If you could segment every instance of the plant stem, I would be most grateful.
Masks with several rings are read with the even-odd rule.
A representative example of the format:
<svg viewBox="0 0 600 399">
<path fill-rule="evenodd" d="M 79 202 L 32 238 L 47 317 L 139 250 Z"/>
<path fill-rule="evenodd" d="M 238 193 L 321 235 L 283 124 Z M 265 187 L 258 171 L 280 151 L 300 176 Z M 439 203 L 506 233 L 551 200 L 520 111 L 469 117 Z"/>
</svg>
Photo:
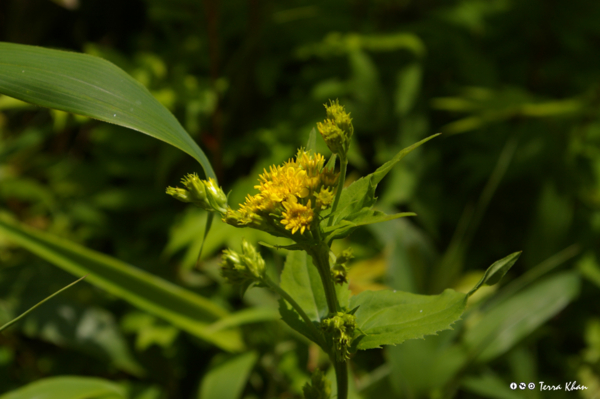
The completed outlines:
<svg viewBox="0 0 600 399">
<path fill-rule="evenodd" d="M 311 320 L 305 312 L 291 296 L 277 284 L 265 276 L 261 281 L 270 288 L 277 293 L 293 307 L 298 313 L 302 318 L 307 325 L 312 331 L 315 336 L 321 338 L 321 333 L 315 326 Z M 317 342 L 320 346 L 324 347 L 324 342 Z"/>
<path fill-rule="evenodd" d="M 324 242 L 320 242 L 318 246 L 312 248 L 307 250 L 319 272 L 323 285 L 330 314 L 335 314 L 341 310 L 338 302 L 334 283 L 330 273 L 329 256 L 329 248 Z M 330 358 L 334 366 L 336 374 L 336 381 L 338 393 L 337 399 L 347 399 L 348 389 L 348 368 L 347 361 L 341 362 L 337 361 L 336 357 L 333 353 L 329 353 Z"/>
<path fill-rule="evenodd" d="M 347 167 L 348 163 L 347 157 L 345 153 L 340 153 L 340 174 L 338 184 L 336 190 L 336 195 L 332 207 L 330 215 L 336 211 L 341 195 L 343 189 L 346 176 Z M 329 217 L 328 226 L 331 226 L 333 222 L 333 217 Z"/>
<path fill-rule="evenodd" d="M 337 394 L 337 399 L 347 399 L 348 391 L 348 366 L 347 361 L 342 362 L 338 362 L 334 361 L 334 365 L 336 374 Z"/>
<path fill-rule="evenodd" d="M 318 246 L 312 248 L 307 250 L 308 253 L 311 257 L 319 273 L 323 285 L 330 314 L 335 314 L 340 310 L 339 305 L 337 300 L 337 296 L 333 280 L 331 276 L 329 261 L 329 247 L 324 242 L 320 242 Z"/>
</svg>

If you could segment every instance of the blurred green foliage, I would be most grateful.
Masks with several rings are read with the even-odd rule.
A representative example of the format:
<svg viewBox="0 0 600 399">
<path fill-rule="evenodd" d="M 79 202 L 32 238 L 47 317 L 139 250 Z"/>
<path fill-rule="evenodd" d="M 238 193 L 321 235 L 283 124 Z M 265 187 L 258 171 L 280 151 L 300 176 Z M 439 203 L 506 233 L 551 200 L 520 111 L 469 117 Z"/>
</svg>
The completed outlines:
<svg viewBox="0 0 600 399">
<path fill-rule="evenodd" d="M 354 291 L 385 288 L 437 295 L 446 286 L 471 288 L 491 262 L 519 249 L 524 253 L 497 290 L 483 289 L 472 298 L 469 311 L 453 331 L 389 348 L 358 353 L 352 363 L 354 397 L 521 397 L 509 388 L 509 382 L 544 382 L 554 385 L 576 380 L 590 388 L 578 394 L 589 399 L 600 390 L 600 155 L 600 56 L 596 49 L 600 34 L 600 3 L 582 0 L 558 1 L 461 0 L 420 2 L 408 0 L 296 1 L 142 0 L 138 1 L 6 0 L 0 3 L 0 40 L 84 52 L 109 59 L 146 86 L 176 117 L 207 153 L 232 205 L 241 202 L 263 168 L 291 157 L 323 115 L 322 103 L 337 97 L 354 118 L 355 131 L 350 160 L 350 179 L 372 172 L 402 148 L 438 131 L 445 133 L 408 156 L 378 188 L 381 210 L 417 212 L 416 218 L 391 221 L 356 231 L 346 242 L 357 255 L 349 278 Z M 268 239 L 256 232 L 236 230 L 216 220 L 204 248 L 200 270 L 194 269 L 207 214 L 172 201 L 163 189 L 199 167 L 190 156 L 148 137 L 114 126 L 0 97 L 0 212 L 11 213 L 24 223 L 108 254 L 188 288 L 232 311 L 254 306 L 276 309 L 276 298 L 264 290 L 252 289 L 241 299 L 218 275 L 218 251 L 227 245 L 237 247 L 242 235 L 252 243 Z M 259 322 L 242 327 L 249 352 L 229 356 L 83 281 L 51 301 L 0 336 L 0 393 L 43 378 L 65 375 L 102 377 L 115 383 L 130 398 L 207 398 L 229 394 L 247 398 L 299 397 L 311 370 L 328 364 L 306 340 L 277 321 Z M 0 235 L 0 325 L 73 280 L 68 274 L 35 257 Z M 262 251 L 272 272 L 282 269 L 284 252 Z M 553 398 L 572 397 L 573 393 L 553 392 Z M 236 377 L 226 388 L 227 372 Z M 322 140 L 317 150 L 328 152 Z M 545 397 L 535 390 L 531 397 Z"/>
</svg>

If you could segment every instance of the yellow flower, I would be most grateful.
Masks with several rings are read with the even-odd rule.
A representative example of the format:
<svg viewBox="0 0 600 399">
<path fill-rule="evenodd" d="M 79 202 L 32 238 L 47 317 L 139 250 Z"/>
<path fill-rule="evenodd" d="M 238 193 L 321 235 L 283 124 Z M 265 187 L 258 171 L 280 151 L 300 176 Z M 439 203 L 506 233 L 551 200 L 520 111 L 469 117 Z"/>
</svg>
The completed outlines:
<svg viewBox="0 0 600 399">
<path fill-rule="evenodd" d="M 307 205 L 300 204 L 295 196 L 289 196 L 283 204 L 282 204 L 285 210 L 282 214 L 281 224 L 285 225 L 285 230 L 292 230 L 292 234 L 295 234 L 299 229 L 302 235 L 305 230 L 310 230 L 310 225 L 313 219 L 313 210 L 311 207 L 311 200 L 308 201 Z"/>
</svg>

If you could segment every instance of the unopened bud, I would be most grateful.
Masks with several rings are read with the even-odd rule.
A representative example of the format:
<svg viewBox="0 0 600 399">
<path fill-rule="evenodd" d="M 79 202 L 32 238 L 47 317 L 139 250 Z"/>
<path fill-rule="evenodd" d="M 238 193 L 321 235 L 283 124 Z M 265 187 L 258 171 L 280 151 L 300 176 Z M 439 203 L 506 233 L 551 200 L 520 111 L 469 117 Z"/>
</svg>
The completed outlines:
<svg viewBox="0 0 600 399">
<path fill-rule="evenodd" d="M 336 259 L 336 263 L 341 264 L 346 264 L 346 263 L 354 258 L 354 256 L 352 248 L 348 248 L 342 252 Z"/>
<path fill-rule="evenodd" d="M 326 110 L 328 119 L 333 120 L 338 127 L 342 130 L 349 141 L 353 134 L 353 129 L 352 120 L 349 113 L 345 112 L 344 106 L 340 105 L 338 100 L 334 101 L 336 102 L 330 101 L 330 106 L 325 105 Z"/>
<path fill-rule="evenodd" d="M 210 204 L 211 208 L 222 214 L 225 214 L 227 210 L 227 197 L 222 189 L 218 186 L 216 182 L 213 178 L 209 178 L 208 181 L 203 180 L 202 182 L 205 187 L 206 191 L 206 195 L 207 201 Z"/>
<path fill-rule="evenodd" d="M 265 270 L 265 264 L 263 259 L 256 249 L 244 239 L 242 245 L 242 254 L 228 249 L 223 251 L 221 267 L 221 273 L 224 278 L 234 285 L 240 286 L 243 292 L 254 283 L 259 283 L 264 276 Z"/>
<path fill-rule="evenodd" d="M 319 122 L 317 124 L 317 128 L 322 136 L 329 149 L 336 154 L 345 153 L 344 143 L 346 143 L 346 139 L 342 130 L 336 125 L 334 121 L 330 119 L 326 119 L 323 123 Z"/>
<path fill-rule="evenodd" d="M 175 187 L 167 187 L 166 192 L 167 194 L 172 196 L 176 199 L 183 202 L 187 203 L 192 202 L 192 200 L 189 195 L 188 191 L 184 189 Z"/>
<path fill-rule="evenodd" d="M 182 179 L 182 183 L 186 189 L 178 188 L 168 187 L 166 193 L 179 200 L 185 202 L 190 202 L 203 209 L 210 211 L 216 211 L 223 215 L 227 213 L 227 197 L 221 188 L 217 185 L 215 180 L 211 178 L 207 180 L 202 180 L 195 174 L 189 174 Z"/>
<path fill-rule="evenodd" d="M 350 356 L 350 349 L 353 339 L 356 326 L 356 320 L 354 315 L 349 313 L 337 312 L 335 315 L 323 320 L 321 326 L 324 331 L 331 337 L 334 345 L 334 353 L 337 361 L 342 362 L 348 360 Z"/>
</svg>

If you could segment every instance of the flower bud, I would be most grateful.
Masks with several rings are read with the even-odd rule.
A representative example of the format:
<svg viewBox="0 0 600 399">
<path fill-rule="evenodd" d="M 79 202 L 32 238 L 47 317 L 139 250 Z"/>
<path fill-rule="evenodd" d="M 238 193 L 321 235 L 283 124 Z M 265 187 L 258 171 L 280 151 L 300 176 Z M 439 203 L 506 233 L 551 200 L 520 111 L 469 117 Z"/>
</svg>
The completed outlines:
<svg viewBox="0 0 600 399">
<path fill-rule="evenodd" d="M 326 110 L 328 119 L 333 120 L 338 127 L 342 130 L 348 141 L 349 141 L 353 134 L 353 129 L 352 120 L 349 113 L 346 113 L 344 107 L 340 105 L 338 99 L 335 102 L 331 101 L 329 106 L 325 105 Z"/>
<path fill-rule="evenodd" d="M 243 293 L 248 287 L 254 283 L 260 283 L 265 273 L 265 262 L 257 250 L 244 239 L 242 245 L 242 254 L 228 249 L 223 251 L 221 266 L 221 275 L 229 282 L 234 285 L 240 286 Z"/>
<path fill-rule="evenodd" d="M 187 203 L 192 202 L 192 200 L 187 190 L 181 188 L 173 187 L 167 187 L 166 192 L 166 194 L 173 196 L 176 199 L 183 202 Z"/>
<path fill-rule="evenodd" d="M 344 135 L 342 130 L 336 125 L 334 121 L 330 119 L 327 119 L 323 122 L 317 123 L 317 128 L 322 136 L 328 147 L 333 153 L 337 154 L 345 152 L 344 146 L 346 139 Z"/>
<path fill-rule="evenodd" d="M 208 181 L 202 180 L 202 182 L 205 187 L 207 201 L 212 209 L 220 213 L 221 214 L 225 214 L 227 210 L 227 197 L 222 189 L 218 186 L 216 182 L 213 178 L 209 178 Z"/>
<path fill-rule="evenodd" d="M 353 339 L 356 326 L 356 320 L 354 315 L 349 313 L 337 312 L 335 315 L 323 320 L 321 324 L 322 329 L 331 337 L 334 345 L 334 351 L 335 357 L 338 362 L 342 362 L 348 360 L 350 356 L 350 349 Z"/>
<path fill-rule="evenodd" d="M 203 209 L 210 211 L 216 211 L 223 215 L 227 213 L 227 197 L 221 188 L 217 185 L 215 180 L 211 178 L 207 180 L 202 180 L 195 174 L 189 174 L 182 179 L 182 183 L 185 187 L 185 189 L 180 188 L 168 187 L 166 193 L 183 202 L 190 202 Z"/>
</svg>

